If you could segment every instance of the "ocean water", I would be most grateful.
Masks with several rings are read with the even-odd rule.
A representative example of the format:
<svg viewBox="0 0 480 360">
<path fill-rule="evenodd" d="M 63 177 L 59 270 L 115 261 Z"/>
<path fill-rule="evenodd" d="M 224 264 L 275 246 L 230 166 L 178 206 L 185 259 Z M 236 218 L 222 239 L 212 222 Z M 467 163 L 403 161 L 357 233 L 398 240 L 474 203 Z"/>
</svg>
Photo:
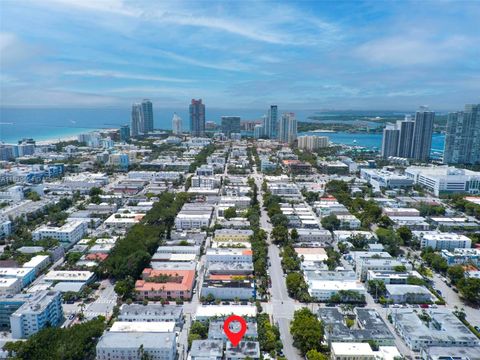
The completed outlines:
<svg viewBox="0 0 480 360">
<path fill-rule="evenodd" d="M 127 107 L 95 108 L 14 108 L 0 107 L 0 141 L 7 143 L 14 143 L 23 138 L 33 138 L 38 141 L 45 140 L 58 139 L 97 129 L 113 128 L 130 123 L 130 115 L 131 109 Z M 357 145 L 372 148 L 381 148 L 382 134 L 355 134 L 343 132 L 331 133 L 322 133 L 314 132 L 308 134 L 324 135 L 329 136 L 332 142 L 340 144 Z M 377 127 L 378 123 L 365 121 L 365 117 L 401 115 L 397 112 L 354 111 L 346 112 L 319 112 L 315 110 L 294 110 L 298 121 L 309 121 L 308 117 L 313 115 L 338 116 L 346 115 L 357 116 L 359 120 L 371 127 Z M 221 116 L 228 115 L 240 116 L 244 120 L 258 120 L 266 113 L 266 109 L 216 109 L 206 107 L 206 120 L 220 123 Z M 188 107 L 182 108 L 159 108 L 154 106 L 154 126 L 158 129 L 171 129 L 171 120 L 175 111 L 183 120 L 183 128 L 188 131 Z M 435 134 L 432 140 L 432 151 L 443 151 L 444 136 Z M 340 123 L 353 123 L 354 120 L 340 121 Z M 336 122 L 333 120 L 322 120 L 326 123 Z M 281 112 L 288 111 L 288 109 L 279 108 Z"/>
<path fill-rule="evenodd" d="M 380 149 L 382 142 L 382 134 L 374 133 L 370 134 L 366 133 L 359 133 L 337 132 L 334 133 L 330 132 L 307 132 L 303 133 L 299 133 L 299 135 L 310 135 L 325 136 L 329 137 L 330 141 L 335 144 L 356 145 L 372 149 Z M 445 135 L 441 134 L 433 134 L 432 138 L 432 142 L 431 151 L 434 152 L 443 153 L 444 147 Z"/>
<path fill-rule="evenodd" d="M 87 131 L 92 131 L 98 129 L 113 128 L 130 123 L 131 107 L 117 108 L 0 108 L 0 142 L 12 143 L 24 138 L 33 138 L 37 140 L 57 139 L 62 137 L 75 135 Z M 171 129 L 171 120 L 175 111 L 183 120 L 183 126 L 184 130 L 189 130 L 188 107 L 176 109 L 160 108 L 154 107 L 154 128 L 159 129 Z M 220 122 L 221 117 L 226 115 L 239 116 L 244 120 L 257 120 L 263 116 L 266 110 L 244 109 L 215 109 L 206 107 L 206 121 Z M 315 111 L 296 111 L 297 119 L 306 120 Z"/>
</svg>

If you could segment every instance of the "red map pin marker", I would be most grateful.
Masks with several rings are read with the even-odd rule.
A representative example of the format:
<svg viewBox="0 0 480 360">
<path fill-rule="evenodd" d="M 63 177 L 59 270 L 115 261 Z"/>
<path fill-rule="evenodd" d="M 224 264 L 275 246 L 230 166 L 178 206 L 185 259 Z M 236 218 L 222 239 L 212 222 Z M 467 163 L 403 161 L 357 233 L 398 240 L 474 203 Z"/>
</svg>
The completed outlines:
<svg viewBox="0 0 480 360">
<path fill-rule="evenodd" d="M 225 320 L 224 325 L 224 331 L 226 335 L 234 347 L 237 347 L 239 343 L 242 339 L 247 329 L 247 324 L 245 320 L 241 317 L 236 315 L 231 315 Z M 231 322 L 236 322 L 240 323 L 240 331 L 235 333 L 230 330 L 230 326 L 229 326 Z"/>
</svg>

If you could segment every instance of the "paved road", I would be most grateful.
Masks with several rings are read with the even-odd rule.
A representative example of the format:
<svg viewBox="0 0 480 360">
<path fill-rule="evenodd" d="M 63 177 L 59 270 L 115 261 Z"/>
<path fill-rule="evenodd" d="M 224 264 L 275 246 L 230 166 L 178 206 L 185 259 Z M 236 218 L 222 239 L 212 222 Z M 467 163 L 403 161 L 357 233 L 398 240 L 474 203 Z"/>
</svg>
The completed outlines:
<svg viewBox="0 0 480 360">
<path fill-rule="evenodd" d="M 117 302 L 117 295 L 114 290 L 114 284 L 109 280 L 103 280 L 101 283 L 101 289 L 103 286 L 103 290 L 100 289 L 96 291 L 96 295 L 99 297 L 93 302 L 89 304 L 85 307 L 84 314 L 86 319 L 89 320 L 101 315 L 107 318 L 112 315 L 113 309 Z"/>
<path fill-rule="evenodd" d="M 474 326 L 480 326 L 480 310 L 470 306 L 464 303 L 457 293 L 456 293 L 449 287 L 446 284 L 438 274 L 434 273 L 432 279 L 434 282 L 434 288 L 435 288 L 441 291 L 442 295 L 446 302 L 446 307 L 452 310 L 455 310 L 456 305 L 459 309 L 463 308 L 466 315 L 466 319 Z"/>
<path fill-rule="evenodd" d="M 261 210 L 260 226 L 268 233 L 268 253 L 270 261 L 269 271 L 271 280 L 271 286 L 270 291 L 271 297 L 270 302 L 267 306 L 267 311 L 272 314 L 273 320 L 279 327 L 281 340 L 284 347 L 283 350 L 285 357 L 290 360 L 298 360 L 302 359 L 298 351 L 293 345 L 293 340 L 290 331 L 290 322 L 293 318 L 293 314 L 296 308 L 301 306 L 289 297 L 287 291 L 282 269 L 280 255 L 278 247 L 271 243 L 270 234 L 272 227 L 268 220 L 268 216 L 263 207 L 262 177 L 257 172 L 254 166 L 254 177 L 258 190 L 259 202 Z"/>
</svg>

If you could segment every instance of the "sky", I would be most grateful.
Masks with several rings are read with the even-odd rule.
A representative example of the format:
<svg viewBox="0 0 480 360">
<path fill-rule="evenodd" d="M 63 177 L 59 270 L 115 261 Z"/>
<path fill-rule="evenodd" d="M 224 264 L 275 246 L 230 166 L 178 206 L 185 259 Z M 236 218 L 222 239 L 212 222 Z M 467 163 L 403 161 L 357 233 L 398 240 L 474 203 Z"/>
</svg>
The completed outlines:
<svg viewBox="0 0 480 360">
<path fill-rule="evenodd" d="M 159 107 L 187 106 L 191 98 L 202 98 L 208 106 L 219 108 L 265 108 L 272 103 L 291 109 L 384 110 L 414 110 L 421 104 L 440 111 L 461 109 L 465 103 L 480 103 L 480 1 L 273 1 L 222 1 L 50 0 L 1 0 L 0 8 L 0 106 L 59 107 L 87 107 L 124 106 L 148 97 Z"/>
</svg>

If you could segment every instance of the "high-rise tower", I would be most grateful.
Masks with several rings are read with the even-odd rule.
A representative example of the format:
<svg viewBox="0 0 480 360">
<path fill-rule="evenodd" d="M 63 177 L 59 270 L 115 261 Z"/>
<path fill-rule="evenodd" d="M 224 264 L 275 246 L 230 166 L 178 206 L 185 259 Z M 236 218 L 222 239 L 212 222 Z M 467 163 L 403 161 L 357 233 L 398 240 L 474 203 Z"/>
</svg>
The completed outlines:
<svg viewBox="0 0 480 360">
<path fill-rule="evenodd" d="M 388 124 L 383 131 L 383 136 L 381 154 L 383 158 L 387 158 L 391 156 L 397 156 L 398 143 L 400 132 L 396 127 L 396 126 L 392 124 Z"/>
<path fill-rule="evenodd" d="M 138 136 L 140 132 L 143 132 L 143 113 L 141 104 L 137 103 L 132 104 L 131 123 L 131 136 L 134 137 Z"/>
<path fill-rule="evenodd" d="M 281 118 L 279 122 L 278 129 L 278 140 L 281 142 L 291 144 L 296 140 L 297 136 L 297 121 L 294 113 L 284 113 Z"/>
<path fill-rule="evenodd" d="M 411 158 L 421 161 L 427 161 L 430 156 L 434 120 L 435 116 L 435 112 L 429 110 L 428 107 L 423 106 L 416 112 L 415 119 L 415 123 L 414 127 L 413 138 L 412 153 Z"/>
<path fill-rule="evenodd" d="M 205 135 L 205 106 L 202 102 L 202 99 L 196 100 L 192 99 L 189 107 L 190 119 L 190 132 L 193 137 L 200 137 Z"/>
<path fill-rule="evenodd" d="M 474 105 L 465 105 L 465 111 L 456 112 L 448 114 L 444 152 L 444 163 L 451 164 L 476 164 L 480 163 L 480 104 Z"/>
<path fill-rule="evenodd" d="M 241 125 L 240 127 L 241 118 L 238 116 L 222 116 L 221 119 L 221 124 L 222 132 L 225 136 L 230 137 L 232 133 L 240 133 L 241 131 Z"/>
<path fill-rule="evenodd" d="M 172 119 L 172 132 L 174 135 L 178 135 L 182 134 L 182 120 L 175 112 Z"/>
<path fill-rule="evenodd" d="M 268 111 L 268 114 L 265 119 L 264 126 L 264 134 L 267 138 L 271 138 L 272 139 L 276 137 L 278 121 L 278 106 L 276 105 L 271 105 Z"/>
<path fill-rule="evenodd" d="M 152 103 L 149 99 L 144 99 L 141 104 L 143 116 L 143 127 L 140 131 L 146 134 L 150 132 L 153 132 L 154 128 L 153 112 L 153 108 Z"/>
<path fill-rule="evenodd" d="M 411 115 L 406 115 L 404 120 L 397 121 L 397 128 L 399 131 L 397 156 L 405 158 L 411 158 L 413 140 L 414 124 L 415 124 L 412 119 Z"/>
</svg>

